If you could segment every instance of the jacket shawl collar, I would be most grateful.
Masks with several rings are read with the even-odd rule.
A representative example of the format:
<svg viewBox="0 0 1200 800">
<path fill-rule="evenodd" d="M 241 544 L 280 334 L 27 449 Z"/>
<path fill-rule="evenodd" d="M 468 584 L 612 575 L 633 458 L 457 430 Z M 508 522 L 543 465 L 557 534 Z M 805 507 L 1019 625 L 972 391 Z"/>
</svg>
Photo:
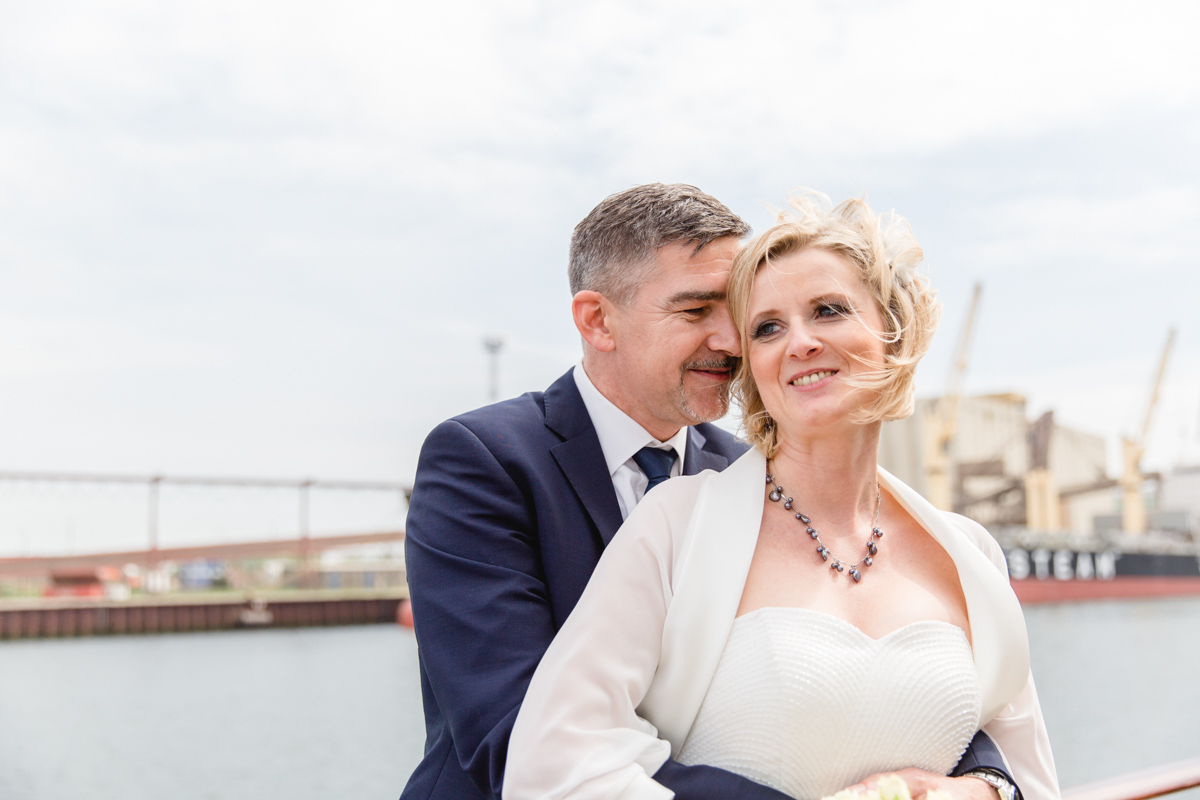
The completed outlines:
<svg viewBox="0 0 1200 800">
<path fill-rule="evenodd" d="M 620 509 L 598 437 L 583 400 L 574 381 L 573 373 L 569 370 L 544 392 L 545 425 L 565 441 L 550 448 L 551 453 L 597 528 L 606 546 L 622 523 Z"/>
<path fill-rule="evenodd" d="M 719 662 L 735 618 L 756 543 L 763 512 L 765 457 L 753 448 L 722 473 L 709 475 L 691 516 L 685 541 L 675 560 L 673 597 L 665 619 L 659 667 L 638 712 L 657 727 L 660 735 L 671 743 L 673 756 L 678 754 L 691 728 Z M 981 726 L 992 719 L 1024 687 L 1029 671 L 1028 645 L 1022 613 L 1005 576 L 954 522 L 955 518 L 938 510 L 897 479 L 880 468 L 880 482 L 945 549 L 955 563 L 966 601 L 971 628 L 972 649 L 982 688 Z"/>
</svg>

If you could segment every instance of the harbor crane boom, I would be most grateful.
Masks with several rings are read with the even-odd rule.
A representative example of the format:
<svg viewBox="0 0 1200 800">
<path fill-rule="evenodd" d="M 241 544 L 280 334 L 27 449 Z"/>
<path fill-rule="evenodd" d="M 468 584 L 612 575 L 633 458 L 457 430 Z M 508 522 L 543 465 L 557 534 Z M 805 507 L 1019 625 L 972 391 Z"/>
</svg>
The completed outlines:
<svg viewBox="0 0 1200 800">
<path fill-rule="evenodd" d="M 1142 490 L 1144 478 L 1141 468 L 1141 463 L 1160 393 L 1162 383 L 1177 331 L 1172 327 L 1169 331 L 1150 394 L 1144 417 L 1136 439 L 1122 437 L 1123 471 L 1119 482 L 1122 489 L 1122 506 L 1123 528 L 1126 533 L 1136 535 L 1147 531 L 1147 518 Z"/>
<path fill-rule="evenodd" d="M 956 433 L 961 401 L 969 359 L 971 337 L 982 290 L 982 284 L 977 282 L 974 286 L 969 310 L 957 344 L 955 355 L 948 378 L 945 392 L 935 405 L 930 427 L 932 432 L 926 439 L 926 494 L 932 505 L 943 510 L 953 510 L 954 500 L 952 489 L 950 446 Z"/>
</svg>

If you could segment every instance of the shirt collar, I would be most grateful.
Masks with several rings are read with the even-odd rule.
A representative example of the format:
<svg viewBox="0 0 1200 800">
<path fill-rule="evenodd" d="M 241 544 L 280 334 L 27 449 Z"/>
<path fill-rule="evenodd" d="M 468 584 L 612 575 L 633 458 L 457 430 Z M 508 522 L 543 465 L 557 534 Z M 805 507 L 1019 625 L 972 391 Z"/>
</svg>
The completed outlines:
<svg viewBox="0 0 1200 800">
<path fill-rule="evenodd" d="M 598 436 L 610 476 L 645 446 L 672 447 L 678 456 L 679 469 L 674 474 L 681 474 L 689 427 L 684 426 L 672 437 L 664 442 L 657 440 L 638 423 L 626 414 L 601 393 L 593 384 L 580 362 L 573 370 L 573 377 Z"/>
</svg>

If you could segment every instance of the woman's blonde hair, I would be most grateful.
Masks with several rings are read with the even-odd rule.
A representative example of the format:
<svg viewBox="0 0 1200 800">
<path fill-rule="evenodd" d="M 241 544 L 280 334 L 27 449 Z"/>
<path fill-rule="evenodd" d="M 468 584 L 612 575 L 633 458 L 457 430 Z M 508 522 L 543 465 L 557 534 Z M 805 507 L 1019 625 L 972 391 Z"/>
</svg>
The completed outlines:
<svg viewBox="0 0 1200 800">
<path fill-rule="evenodd" d="M 733 392 L 742 411 L 745 438 L 771 458 L 778 446 L 776 426 L 764 406 L 750 369 L 748 317 L 750 296 L 759 268 L 775 259 L 812 247 L 846 257 L 874 298 L 885 326 L 881 338 L 885 345 L 885 363 L 850 380 L 851 384 L 875 398 L 855 414 L 855 421 L 862 424 L 906 418 L 914 408 L 914 379 L 917 363 L 927 351 L 940 317 L 940 306 L 926 276 L 918 272 L 924 254 L 907 221 L 892 212 L 876 215 L 863 199 L 850 199 L 834 207 L 827 196 L 812 191 L 790 196 L 791 210 L 778 213 L 776 225 L 757 237 L 738 254 L 731 269 L 728 296 L 730 312 L 741 339 L 743 358 L 733 380 Z"/>
</svg>

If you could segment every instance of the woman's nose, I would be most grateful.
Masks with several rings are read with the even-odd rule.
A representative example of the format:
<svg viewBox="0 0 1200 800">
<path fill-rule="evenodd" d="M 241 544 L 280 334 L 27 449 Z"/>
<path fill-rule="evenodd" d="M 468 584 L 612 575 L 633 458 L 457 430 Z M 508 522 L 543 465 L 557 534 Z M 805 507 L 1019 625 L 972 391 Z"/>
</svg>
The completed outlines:
<svg viewBox="0 0 1200 800">
<path fill-rule="evenodd" d="M 786 355 L 801 359 L 806 359 L 818 354 L 823 350 L 823 344 L 807 324 L 800 323 L 793 323 L 789 331 L 789 337 Z"/>
</svg>

